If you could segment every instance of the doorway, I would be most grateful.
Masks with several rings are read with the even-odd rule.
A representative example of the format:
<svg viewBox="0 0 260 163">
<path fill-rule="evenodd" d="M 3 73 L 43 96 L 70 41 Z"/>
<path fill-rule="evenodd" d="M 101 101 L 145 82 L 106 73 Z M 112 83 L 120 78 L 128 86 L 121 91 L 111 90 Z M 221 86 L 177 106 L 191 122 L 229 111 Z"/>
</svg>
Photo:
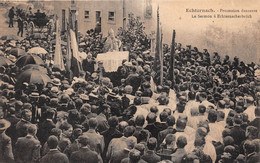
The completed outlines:
<svg viewBox="0 0 260 163">
<path fill-rule="evenodd" d="M 95 31 L 96 33 L 100 33 L 101 31 L 102 24 L 101 26 L 102 23 L 101 18 L 101 11 L 96 11 L 96 22 Z"/>
</svg>

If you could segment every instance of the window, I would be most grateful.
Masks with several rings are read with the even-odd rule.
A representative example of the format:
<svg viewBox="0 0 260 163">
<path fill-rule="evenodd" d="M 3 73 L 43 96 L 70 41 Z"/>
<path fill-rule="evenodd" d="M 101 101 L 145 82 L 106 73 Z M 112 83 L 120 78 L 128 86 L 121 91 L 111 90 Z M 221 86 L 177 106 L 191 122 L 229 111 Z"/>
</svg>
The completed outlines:
<svg viewBox="0 0 260 163">
<path fill-rule="evenodd" d="M 84 13 L 84 17 L 85 19 L 89 19 L 89 11 L 85 11 Z"/>
<path fill-rule="evenodd" d="M 108 21 L 110 22 L 114 22 L 115 20 L 115 12 L 108 12 Z"/>
</svg>

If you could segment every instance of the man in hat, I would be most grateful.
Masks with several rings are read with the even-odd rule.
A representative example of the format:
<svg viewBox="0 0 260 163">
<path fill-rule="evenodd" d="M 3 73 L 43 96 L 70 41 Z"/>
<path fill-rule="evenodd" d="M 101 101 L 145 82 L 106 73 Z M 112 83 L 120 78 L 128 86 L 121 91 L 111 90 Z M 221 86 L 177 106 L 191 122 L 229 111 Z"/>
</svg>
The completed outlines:
<svg viewBox="0 0 260 163">
<path fill-rule="evenodd" d="M 21 115 L 22 117 L 20 121 L 16 124 L 17 137 L 22 137 L 26 136 L 27 132 L 27 128 L 31 125 L 31 121 L 30 123 L 32 116 L 32 112 L 30 110 L 26 109 L 24 110 L 23 110 Z"/>
<path fill-rule="evenodd" d="M 55 110 L 53 109 L 48 109 L 46 112 L 46 119 L 39 123 L 39 129 L 38 136 L 40 141 L 42 145 L 46 142 L 48 138 L 51 134 L 51 130 L 56 127 L 55 123 L 53 121 L 55 114 Z"/>
<path fill-rule="evenodd" d="M 92 151 L 89 147 L 89 137 L 87 136 L 80 136 L 79 138 L 79 142 L 81 145 L 81 149 L 80 147 L 79 151 L 73 152 L 71 156 L 70 161 L 71 163 L 86 162 L 97 163 L 99 162 L 99 158 L 98 154 L 94 151 Z"/>
<path fill-rule="evenodd" d="M 49 137 L 47 141 L 48 146 L 50 150 L 47 154 L 40 159 L 40 163 L 69 163 L 69 161 L 66 155 L 62 153 L 57 149 L 58 143 L 58 138 L 55 136 L 53 135 Z"/>
<path fill-rule="evenodd" d="M 9 16 L 9 28 L 14 27 L 13 24 L 13 19 L 15 15 L 14 11 L 14 7 L 12 5 L 12 7 L 9 11 L 8 18 Z"/>
<path fill-rule="evenodd" d="M 39 161 L 40 157 L 40 150 L 41 146 L 39 141 L 36 139 L 35 138 L 36 132 L 37 134 L 37 129 L 36 125 L 32 124 L 30 124 L 27 129 L 27 135 L 24 137 L 19 137 L 16 143 L 14 152 L 15 156 L 15 160 L 18 162 L 26 162 L 30 163 L 31 162 L 35 162 Z"/>
<path fill-rule="evenodd" d="M 1 146 L 0 151 L 0 162 L 13 162 L 14 158 L 12 148 L 11 138 L 6 135 L 5 132 L 8 127 L 10 127 L 11 123 L 8 121 L 4 119 L 0 119 L 0 148 Z"/>
<path fill-rule="evenodd" d="M 18 30 L 17 35 L 18 37 L 20 33 L 22 38 L 23 36 L 23 27 L 24 29 L 23 24 L 23 19 L 19 16 L 17 21 L 18 23 Z"/>
<path fill-rule="evenodd" d="M 240 125 L 242 124 L 242 116 L 240 114 L 236 114 L 234 117 L 234 126 L 231 130 L 231 136 L 232 136 L 234 140 L 234 144 L 238 145 L 239 146 L 243 140 L 244 141 L 246 138 L 245 131 L 242 129 Z"/>
</svg>

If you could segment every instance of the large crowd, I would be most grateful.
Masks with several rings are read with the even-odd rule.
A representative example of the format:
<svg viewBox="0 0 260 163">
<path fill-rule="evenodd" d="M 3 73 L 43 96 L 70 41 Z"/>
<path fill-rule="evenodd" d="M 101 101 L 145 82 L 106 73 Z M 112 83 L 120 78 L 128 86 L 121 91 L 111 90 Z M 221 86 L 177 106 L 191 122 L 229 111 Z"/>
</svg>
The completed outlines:
<svg viewBox="0 0 260 163">
<path fill-rule="evenodd" d="M 164 45 L 163 85 L 155 85 L 154 81 L 159 80 L 153 76 L 158 76 L 153 68 L 153 58 L 148 50 L 150 45 L 137 40 L 125 39 L 131 47 L 121 48 L 130 52 L 129 60 L 123 60 L 117 72 L 119 82 L 113 83 L 109 76 L 99 76 L 101 69 L 95 70 L 95 58 L 98 53 L 102 52 L 105 38 L 94 30 L 88 30 L 85 36 L 79 34 L 80 50 L 86 52 L 87 56 L 82 62 L 83 70 L 78 77 L 71 79 L 66 72 L 52 67 L 52 54 L 55 47 L 48 42 L 55 38 L 55 34 L 48 39 L 40 39 L 26 38 L 20 41 L 1 40 L 0 45 L 3 57 L 12 60 L 12 64 L 1 64 L 0 98 L 0 162 L 38 162 L 47 163 L 56 162 L 123 163 L 155 163 L 159 162 L 188 163 L 198 162 L 205 163 L 219 162 L 224 163 L 255 163 L 259 162 L 260 139 L 259 141 L 260 110 L 257 99 L 255 75 L 258 66 L 253 63 L 247 64 L 237 58 L 230 59 L 228 55 L 223 58 L 217 53 L 210 55 L 206 48 L 201 52 L 196 47 L 176 45 L 174 75 L 174 80 L 170 80 L 170 50 L 168 46 Z M 40 70 L 47 70 L 43 72 L 52 80 L 46 83 L 41 83 L 32 81 L 19 83 L 17 76 L 26 70 L 15 62 L 20 56 L 15 56 L 9 52 L 14 48 L 27 49 L 39 46 L 43 47 L 49 52 L 49 56 L 39 55 L 45 63 Z M 62 47 L 63 55 L 66 55 L 66 43 Z"/>
</svg>

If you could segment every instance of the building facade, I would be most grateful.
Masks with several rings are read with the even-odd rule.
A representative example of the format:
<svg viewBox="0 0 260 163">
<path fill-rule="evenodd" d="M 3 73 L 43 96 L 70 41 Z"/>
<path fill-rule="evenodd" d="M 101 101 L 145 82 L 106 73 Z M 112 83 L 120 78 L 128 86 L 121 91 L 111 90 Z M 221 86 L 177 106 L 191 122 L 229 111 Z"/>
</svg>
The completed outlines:
<svg viewBox="0 0 260 163">
<path fill-rule="evenodd" d="M 81 33 L 85 33 L 88 29 L 95 29 L 97 26 L 105 36 L 111 27 L 116 33 L 119 27 L 126 26 L 128 19 L 128 14 L 132 13 L 136 16 L 140 17 L 146 28 L 146 33 L 148 34 L 155 29 L 156 24 L 156 8 L 154 5 L 152 0 L 92 0 L 78 1 L 72 0 L 70 1 L 55 1 L 54 4 L 55 13 L 58 17 L 58 18 L 63 31 L 66 27 L 66 23 L 69 18 L 69 12 L 76 13 L 72 15 L 74 15 L 74 19 L 76 19 L 78 23 L 78 29 Z"/>
</svg>

